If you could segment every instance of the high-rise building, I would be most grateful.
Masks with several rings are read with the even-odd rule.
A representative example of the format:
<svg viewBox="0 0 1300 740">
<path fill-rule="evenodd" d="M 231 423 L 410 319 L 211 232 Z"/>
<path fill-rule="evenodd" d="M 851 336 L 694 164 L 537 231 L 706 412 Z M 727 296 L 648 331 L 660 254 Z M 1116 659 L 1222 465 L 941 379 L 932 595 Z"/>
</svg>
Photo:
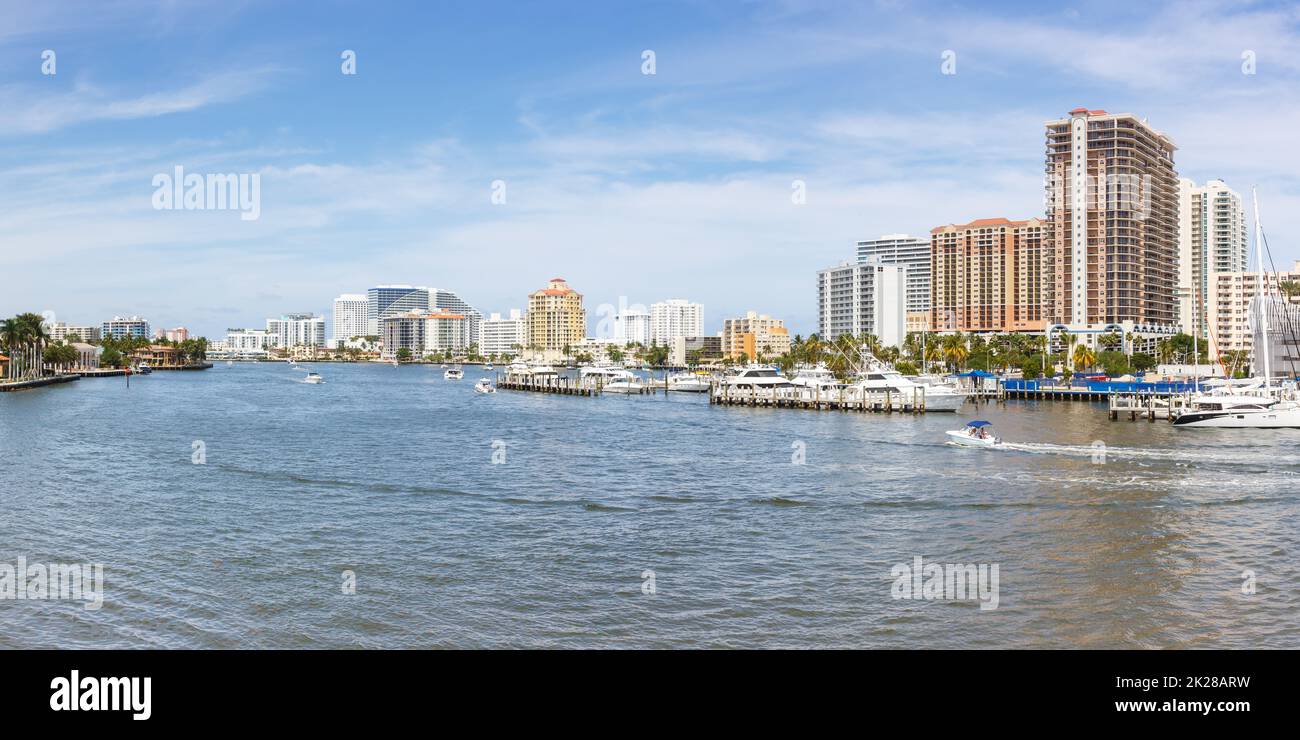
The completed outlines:
<svg viewBox="0 0 1300 740">
<path fill-rule="evenodd" d="M 369 300 L 367 295 L 359 294 L 342 294 L 333 300 L 332 333 L 331 337 L 337 347 L 353 337 L 368 335 L 368 314 Z"/>
<path fill-rule="evenodd" d="M 582 296 L 574 290 L 561 278 L 552 278 L 546 287 L 530 294 L 527 315 L 527 346 L 557 356 L 565 348 L 577 344 L 585 338 L 586 316 L 582 303 Z"/>
<path fill-rule="evenodd" d="M 988 332 L 1043 331 L 1043 222 L 1037 219 L 1014 221 L 1003 218 L 989 218 L 962 224 L 937 227 L 932 230 L 932 268 L 931 331 Z"/>
<path fill-rule="evenodd" d="M 1259 303 L 1255 298 L 1259 291 L 1259 277 L 1258 272 L 1210 272 L 1207 310 L 1211 361 L 1216 360 L 1227 351 L 1244 351 L 1254 360 L 1254 350 L 1258 325 Z M 1270 342 L 1273 347 L 1273 372 L 1286 371 L 1289 364 L 1279 353 L 1297 353 L 1294 344 L 1300 325 L 1281 304 L 1281 299 L 1276 298 L 1270 301 Z M 1293 270 L 1265 274 L 1265 295 L 1280 296 L 1283 283 L 1300 284 L 1300 261 L 1296 261 Z M 1292 294 L 1287 299 L 1292 307 L 1300 305 L 1300 294 Z"/>
<path fill-rule="evenodd" d="M 724 319 L 722 336 L 722 350 L 725 357 L 739 359 L 742 355 L 749 361 L 755 361 L 760 357 L 775 357 L 786 353 L 790 350 L 791 344 L 789 333 L 782 320 L 750 311 L 744 317 Z"/>
<path fill-rule="evenodd" d="M 150 333 L 148 321 L 138 316 L 124 317 L 116 316 L 111 320 L 103 322 L 101 329 L 101 337 L 119 340 L 129 337 L 147 339 Z"/>
<path fill-rule="evenodd" d="M 652 319 L 651 314 L 643 310 L 626 308 L 620 313 L 614 316 L 614 340 L 620 344 L 635 343 L 649 347 L 652 336 Z"/>
<path fill-rule="evenodd" d="M 189 330 L 185 327 L 177 327 L 169 329 L 158 329 L 155 333 L 155 339 L 165 339 L 169 342 L 179 343 L 189 339 Z"/>
<path fill-rule="evenodd" d="M 1203 186 L 1197 186 L 1191 179 L 1179 179 L 1179 324 L 1184 332 L 1206 338 L 1207 307 L 1205 301 L 1210 289 L 1210 274 L 1217 272 L 1244 272 L 1247 267 L 1248 242 L 1246 221 L 1240 196 L 1220 180 L 1210 180 Z"/>
<path fill-rule="evenodd" d="M 510 309 L 508 318 L 503 318 L 501 313 L 491 313 L 489 317 L 483 321 L 481 330 L 480 353 L 487 356 L 500 355 L 519 355 L 527 344 L 527 322 L 519 309 Z"/>
<path fill-rule="evenodd" d="M 884 345 L 900 347 L 906 335 L 906 266 L 874 261 L 849 263 L 819 271 L 817 275 L 819 323 L 818 337 L 823 341 L 833 341 L 843 334 L 857 335 L 874 334 Z"/>
<path fill-rule="evenodd" d="M 70 337 L 88 343 L 98 343 L 102 335 L 102 328 L 98 326 L 76 325 L 56 321 L 51 323 L 49 331 L 52 341 L 59 342 L 68 342 Z"/>
<path fill-rule="evenodd" d="M 650 304 L 650 341 L 655 344 L 668 347 L 676 337 L 697 337 L 704 334 L 703 309 L 701 304 L 682 299 L 671 299 Z"/>
<path fill-rule="evenodd" d="M 464 315 L 441 309 L 406 312 L 385 316 L 381 321 L 381 338 L 383 342 L 383 359 L 395 359 L 401 349 L 408 349 L 413 357 L 418 358 L 432 352 L 463 351 L 469 348 L 471 341 L 469 325 Z"/>
<path fill-rule="evenodd" d="M 471 344 L 477 345 L 482 343 L 481 329 L 482 331 L 483 314 L 465 301 L 454 292 L 442 289 L 428 289 L 429 299 L 429 308 L 442 310 L 465 316 L 465 324 L 469 339 L 465 349 Z"/>
<path fill-rule="evenodd" d="M 888 234 L 875 239 L 857 241 L 856 248 L 858 262 L 877 261 L 884 264 L 896 264 L 906 267 L 906 307 L 909 323 L 923 327 L 928 326 L 931 295 L 931 272 L 930 241 L 905 234 Z"/>
<path fill-rule="evenodd" d="M 1137 332 L 1169 332 L 1177 323 L 1176 291 L 1178 278 L 1178 183 L 1173 160 L 1176 147 L 1171 139 L 1134 115 L 1077 108 L 1065 118 L 1046 122 L 1046 299 L 1047 321 L 1079 329 L 1131 322 Z"/>
<path fill-rule="evenodd" d="M 325 318 L 309 313 L 285 314 L 278 318 L 267 318 L 266 323 L 266 330 L 270 338 L 270 346 L 282 348 L 303 347 L 325 347 Z"/>
<path fill-rule="evenodd" d="M 367 296 L 367 335 L 376 335 L 380 333 L 379 321 L 384 317 L 412 311 L 422 311 L 431 308 L 429 289 L 405 285 L 381 285 L 369 289 Z"/>
</svg>

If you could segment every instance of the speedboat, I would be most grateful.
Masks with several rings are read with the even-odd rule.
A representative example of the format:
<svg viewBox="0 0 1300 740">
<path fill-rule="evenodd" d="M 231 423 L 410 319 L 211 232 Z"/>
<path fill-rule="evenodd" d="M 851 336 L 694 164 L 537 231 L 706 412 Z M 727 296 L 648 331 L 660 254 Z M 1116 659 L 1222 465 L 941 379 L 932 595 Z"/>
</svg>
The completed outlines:
<svg viewBox="0 0 1300 740">
<path fill-rule="evenodd" d="M 773 367 L 761 365 L 749 365 L 736 373 L 723 379 L 722 383 L 726 386 L 739 389 L 761 389 L 792 388 L 796 386 L 783 376 Z"/>
<path fill-rule="evenodd" d="M 461 380 L 464 376 L 464 371 L 459 367 L 447 369 L 444 374 L 444 379 L 449 380 Z"/>
<path fill-rule="evenodd" d="M 667 390 L 679 392 L 699 393 L 708 392 L 711 386 L 708 376 L 700 373 L 681 373 L 669 377 L 667 383 Z"/>
<path fill-rule="evenodd" d="M 967 423 L 966 427 L 960 430 L 953 430 L 945 432 L 949 438 L 948 443 L 969 447 L 993 447 L 1001 443 L 1000 439 L 992 435 L 989 429 L 991 423 L 984 420 L 975 420 Z"/>
<path fill-rule="evenodd" d="M 492 371 L 494 368 L 493 364 L 490 361 L 483 366 L 483 370 L 488 371 Z"/>
<path fill-rule="evenodd" d="M 496 389 L 487 378 L 482 378 L 477 381 L 473 388 L 476 393 L 488 394 L 491 393 L 496 393 Z"/>
<path fill-rule="evenodd" d="M 153 371 L 150 365 L 146 363 L 142 362 L 137 366 L 136 372 L 139 374 L 151 374 Z"/>
<path fill-rule="evenodd" d="M 324 383 L 323 378 L 317 373 L 313 371 L 308 373 L 302 382 L 310 384 L 319 384 Z"/>
</svg>

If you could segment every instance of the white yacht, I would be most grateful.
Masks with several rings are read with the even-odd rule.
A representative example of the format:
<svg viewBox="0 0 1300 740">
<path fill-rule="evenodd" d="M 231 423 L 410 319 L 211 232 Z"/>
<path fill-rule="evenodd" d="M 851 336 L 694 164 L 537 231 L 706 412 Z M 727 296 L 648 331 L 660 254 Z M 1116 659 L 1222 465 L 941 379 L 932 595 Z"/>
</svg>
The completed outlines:
<svg viewBox="0 0 1300 740">
<path fill-rule="evenodd" d="M 318 373 L 314 372 L 309 372 L 302 382 L 309 384 L 320 384 L 325 383 L 323 379 Z"/>
<path fill-rule="evenodd" d="M 667 381 L 667 390 L 678 392 L 703 393 L 710 391 L 710 377 L 701 373 L 679 373 L 669 377 Z"/>
<path fill-rule="evenodd" d="M 583 366 L 579 371 L 580 380 L 587 384 L 594 384 L 598 382 L 602 384 L 607 384 L 616 380 L 637 377 L 631 372 L 621 367 L 609 365 Z"/>
<path fill-rule="evenodd" d="M 1300 404 L 1260 395 L 1203 394 L 1193 398 L 1189 409 L 1179 414 L 1172 423 L 1176 426 L 1223 428 L 1300 428 Z"/>
<path fill-rule="evenodd" d="M 483 366 L 483 370 L 488 371 L 493 371 L 494 367 L 492 363 L 488 362 Z"/>
<path fill-rule="evenodd" d="M 755 389 L 792 388 L 797 387 L 783 376 L 773 367 L 760 365 L 751 365 L 740 370 L 736 373 L 723 379 L 722 384 L 728 387 L 746 390 Z"/>
<path fill-rule="evenodd" d="M 967 399 L 967 395 L 954 387 L 947 385 L 927 385 L 908 379 L 897 371 L 881 363 L 877 365 L 860 374 L 848 388 L 874 392 L 889 392 L 898 394 L 900 399 L 911 401 L 913 394 L 919 399 L 924 392 L 925 410 L 939 412 L 957 412 Z"/>
<path fill-rule="evenodd" d="M 486 378 L 482 378 L 477 381 L 473 388 L 476 393 L 485 394 L 496 393 L 496 389 L 492 384 L 490 380 Z"/>
<path fill-rule="evenodd" d="M 607 383 L 602 386 L 602 391 L 607 393 L 626 394 L 641 394 L 647 392 L 648 386 L 641 378 L 630 372 L 627 372 L 626 376 L 621 376 Z"/>
<path fill-rule="evenodd" d="M 794 385 L 810 389 L 825 391 L 838 388 L 840 384 L 834 374 L 823 363 L 815 366 L 802 365 L 795 368 L 794 375 L 789 381 Z"/>
<path fill-rule="evenodd" d="M 559 374 L 554 367 L 540 364 L 531 364 L 521 361 L 510 362 L 505 373 L 515 375 L 522 375 L 544 377 L 555 377 Z"/>
<path fill-rule="evenodd" d="M 449 380 L 460 380 L 464 378 L 464 370 L 458 367 L 448 368 L 444 373 L 444 379 Z"/>
</svg>

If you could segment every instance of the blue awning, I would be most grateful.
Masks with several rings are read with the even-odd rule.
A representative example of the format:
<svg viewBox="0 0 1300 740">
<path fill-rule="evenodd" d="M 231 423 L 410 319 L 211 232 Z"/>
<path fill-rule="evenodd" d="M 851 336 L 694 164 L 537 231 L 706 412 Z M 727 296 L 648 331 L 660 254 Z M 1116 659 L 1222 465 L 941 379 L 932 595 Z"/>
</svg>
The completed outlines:
<svg viewBox="0 0 1300 740">
<path fill-rule="evenodd" d="M 979 428 L 991 425 L 991 422 L 984 420 L 976 420 L 968 422 L 966 426 L 970 427 Z"/>
<path fill-rule="evenodd" d="M 971 370 L 964 373 L 957 373 L 952 377 L 988 378 L 996 378 L 996 375 L 982 370 Z"/>
</svg>

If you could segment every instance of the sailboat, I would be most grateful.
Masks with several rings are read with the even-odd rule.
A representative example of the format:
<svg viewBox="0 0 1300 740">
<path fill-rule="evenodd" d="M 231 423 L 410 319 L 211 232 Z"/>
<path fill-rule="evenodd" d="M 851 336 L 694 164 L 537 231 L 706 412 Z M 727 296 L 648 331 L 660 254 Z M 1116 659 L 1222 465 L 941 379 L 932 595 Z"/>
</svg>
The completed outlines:
<svg viewBox="0 0 1300 740">
<path fill-rule="evenodd" d="M 1215 392 L 1198 394 L 1191 399 L 1189 410 L 1182 412 L 1174 421 L 1174 426 L 1218 428 L 1300 428 L 1300 403 L 1286 398 L 1285 388 L 1274 386 L 1272 377 L 1268 295 L 1263 256 L 1263 242 L 1257 193 L 1253 189 L 1256 253 L 1258 276 L 1256 300 L 1259 305 L 1260 336 L 1261 345 L 1253 348 L 1262 361 L 1263 376 L 1246 391 L 1234 394 L 1231 382 Z"/>
</svg>

